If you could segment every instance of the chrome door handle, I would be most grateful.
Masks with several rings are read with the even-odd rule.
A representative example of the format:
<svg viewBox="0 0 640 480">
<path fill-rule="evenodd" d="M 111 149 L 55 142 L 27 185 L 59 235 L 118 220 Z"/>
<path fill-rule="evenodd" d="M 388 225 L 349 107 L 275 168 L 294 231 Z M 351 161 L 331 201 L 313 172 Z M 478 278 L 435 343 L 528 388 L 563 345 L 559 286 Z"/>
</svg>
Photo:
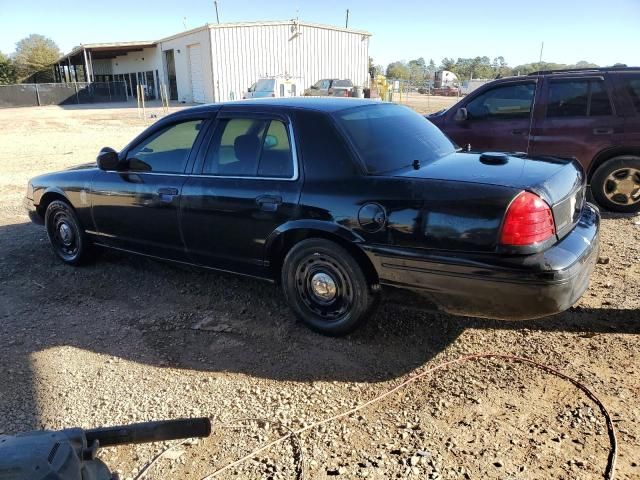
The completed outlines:
<svg viewBox="0 0 640 480">
<path fill-rule="evenodd" d="M 593 132 L 595 135 L 605 135 L 612 134 L 614 133 L 614 129 L 612 128 L 595 128 L 594 127 Z"/>
</svg>

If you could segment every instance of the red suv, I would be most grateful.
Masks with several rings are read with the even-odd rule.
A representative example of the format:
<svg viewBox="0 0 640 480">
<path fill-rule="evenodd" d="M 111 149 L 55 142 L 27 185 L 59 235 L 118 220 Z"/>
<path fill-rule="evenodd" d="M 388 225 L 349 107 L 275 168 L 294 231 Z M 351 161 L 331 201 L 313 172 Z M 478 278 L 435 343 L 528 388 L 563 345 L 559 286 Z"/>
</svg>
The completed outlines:
<svg viewBox="0 0 640 480">
<path fill-rule="evenodd" d="M 482 86 L 450 108 L 426 117 L 460 146 L 470 145 L 470 149 L 483 151 L 492 150 L 527 153 L 532 156 L 548 155 L 577 158 L 587 173 L 593 196 L 602 207 L 612 211 L 633 213 L 640 211 L 640 67 L 612 67 L 593 69 L 543 71 L 524 76 L 499 79 Z"/>
</svg>

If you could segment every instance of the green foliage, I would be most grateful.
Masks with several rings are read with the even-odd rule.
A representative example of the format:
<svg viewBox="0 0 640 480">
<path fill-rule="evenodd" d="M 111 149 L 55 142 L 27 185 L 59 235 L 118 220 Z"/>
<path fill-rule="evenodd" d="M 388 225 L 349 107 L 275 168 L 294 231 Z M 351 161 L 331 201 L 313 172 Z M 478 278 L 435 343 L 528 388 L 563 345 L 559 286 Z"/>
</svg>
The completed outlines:
<svg viewBox="0 0 640 480">
<path fill-rule="evenodd" d="M 386 76 L 390 78 L 408 80 L 410 76 L 410 70 L 408 66 L 403 62 L 397 61 L 388 65 L 386 72 Z"/>
<path fill-rule="evenodd" d="M 16 83 L 17 79 L 17 74 L 16 69 L 12 60 L 1 52 L 0 53 L 0 85 L 3 85 Z"/>
<path fill-rule="evenodd" d="M 17 42 L 14 60 L 18 73 L 19 78 L 23 81 L 27 80 L 35 82 L 43 82 L 52 81 L 53 77 L 52 66 L 60 56 L 60 52 L 58 47 L 53 40 L 38 34 L 32 34 L 27 37 Z"/>
<path fill-rule="evenodd" d="M 565 64 L 549 62 L 535 62 L 516 66 L 512 69 L 514 75 L 520 74 L 521 75 L 525 75 L 536 71 L 547 70 L 553 70 L 577 68 L 595 68 L 599 66 L 596 64 L 584 61 L 580 61 L 575 64 Z"/>
</svg>

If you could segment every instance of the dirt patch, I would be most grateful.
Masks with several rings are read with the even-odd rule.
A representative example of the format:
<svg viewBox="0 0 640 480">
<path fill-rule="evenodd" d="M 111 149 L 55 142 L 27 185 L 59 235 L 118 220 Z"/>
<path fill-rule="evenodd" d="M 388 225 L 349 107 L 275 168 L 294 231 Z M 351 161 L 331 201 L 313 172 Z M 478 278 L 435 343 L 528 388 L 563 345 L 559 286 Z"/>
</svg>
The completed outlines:
<svg viewBox="0 0 640 480">
<path fill-rule="evenodd" d="M 322 338 L 296 323 L 277 288 L 264 283 L 107 252 L 85 268 L 65 267 L 52 256 L 43 228 L 29 224 L 21 205 L 27 180 L 34 175 L 91 161 L 102 146 L 121 147 L 146 126 L 133 109 L 72 109 L 44 108 L 0 110 L 0 195 L 0 434 L 35 428 L 87 427 L 203 414 L 216 420 L 211 439 L 186 444 L 152 470 L 148 478 L 199 478 L 284 433 L 282 425 L 293 429 L 341 412 L 378 395 L 417 372 L 459 355 L 489 351 L 518 354 L 550 365 L 588 384 L 612 412 L 619 439 L 618 479 L 640 477 L 640 335 L 640 218 L 605 216 L 602 229 L 602 263 L 597 266 L 590 289 L 574 308 L 553 318 L 526 322 L 501 322 L 410 311 L 387 305 L 363 328 L 345 339 Z M 525 366 L 488 360 L 454 367 L 413 384 L 384 401 L 342 421 L 316 428 L 300 437 L 307 478 L 522 478 L 602 478 L 609 445 L 603 420 L 594 404 L 571 385 Z M 223 474 L 223 478 L 295 478 L 296 446 L 288 441 Z M 101 456 L 127 479 L 165 444 L 105 449 Z M 270 422 L 251 421 L 246 418 L 267 418 Z"/>
</svg>

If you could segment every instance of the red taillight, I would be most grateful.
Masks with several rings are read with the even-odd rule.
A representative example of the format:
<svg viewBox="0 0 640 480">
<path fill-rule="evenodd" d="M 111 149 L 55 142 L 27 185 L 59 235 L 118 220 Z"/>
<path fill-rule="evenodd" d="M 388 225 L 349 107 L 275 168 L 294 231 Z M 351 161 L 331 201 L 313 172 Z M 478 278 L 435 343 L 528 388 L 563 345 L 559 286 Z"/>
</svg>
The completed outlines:
<svg viewBox="0 0 640 480">
<path fill-rule="evenodd" d="M 507 211 L 502 229 L 500 243 L 504 245 L 519 246 L 529 245 L 542 242 L 550 238 L 555 235 L 555 226 L 551 209 L 547 203 L 536 195 L 528 192 L 522 192 L 513 200 Z"/>
</svg>

